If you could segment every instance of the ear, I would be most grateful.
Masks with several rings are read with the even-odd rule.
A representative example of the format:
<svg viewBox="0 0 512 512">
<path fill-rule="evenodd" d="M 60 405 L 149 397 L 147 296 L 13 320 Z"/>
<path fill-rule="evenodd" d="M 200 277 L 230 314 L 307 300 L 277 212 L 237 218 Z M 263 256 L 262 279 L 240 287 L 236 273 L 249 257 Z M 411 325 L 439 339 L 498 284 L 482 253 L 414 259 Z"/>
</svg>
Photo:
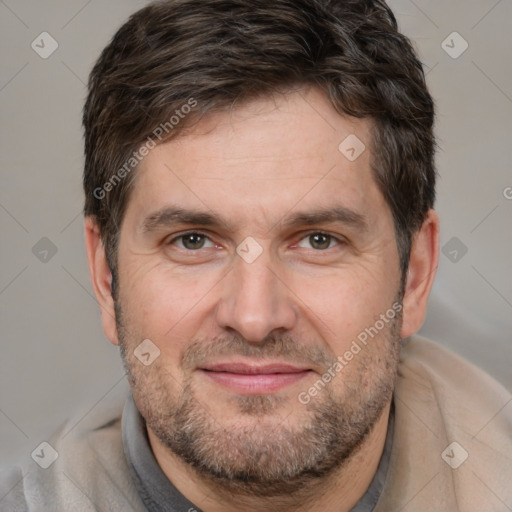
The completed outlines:
<svg viewBox="0 0 512 512">
<path fill-rule="evenodd" d="M 118 336 L 115 317 L 114 301 L 111 292 L 111 288 L 112 276 L 108 264 L 103 244 L 101 240 L 99 229 L 94 218 L 89 216 L 85 218 L 85 240 L 88 263 L 90 273 L 93 287 L 97 301 L 100 307 L 103 329 L 106 336 L 114 345 L 118 345 Z"/>
<path fill-rule="evenodd" d="M 412 241 L 410 259 L 406 280 L 403 302 L 403 319 L 401 337 L 405 338 L 417 332 L 423 323 L 426 313 L 428 300 L 438 266 L 439 252 L 439 219 L 437 213 L 430 209 L 421 229 L 417 232 Z"/>
</svg>

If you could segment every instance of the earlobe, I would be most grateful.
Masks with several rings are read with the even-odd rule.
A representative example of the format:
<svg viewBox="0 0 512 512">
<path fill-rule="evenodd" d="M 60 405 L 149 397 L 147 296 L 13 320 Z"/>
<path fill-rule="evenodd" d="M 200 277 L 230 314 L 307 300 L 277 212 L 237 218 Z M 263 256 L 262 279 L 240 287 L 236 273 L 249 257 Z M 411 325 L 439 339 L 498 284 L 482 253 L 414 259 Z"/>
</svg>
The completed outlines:
<svg viewBox="0 0 512 512">
<path fill-rule="evenodd" d="M 107 338 L 114 344 L 118 345 L 118 336 L 115 318 L 115 313 L 114 302 L 111 291 L 112 277 L 97 223 L 93 217 L 86 217 L 84 222 L 85 232 L 85 242 L 89 269 L 94 292 L 98 303 L 100 307 L 103 329 Z"/>
<path fill-rule="evenodd" d="M 405 338 L 417 332 L 423 323 L 426 313 L 428 300 L 435 276 L 438 264 L 439 250 L 439 219 L 435 210 L 430 210 L 422 226 L 413 238 L 403 300 L 403 319 L 401 337 Z"/>
</svg>

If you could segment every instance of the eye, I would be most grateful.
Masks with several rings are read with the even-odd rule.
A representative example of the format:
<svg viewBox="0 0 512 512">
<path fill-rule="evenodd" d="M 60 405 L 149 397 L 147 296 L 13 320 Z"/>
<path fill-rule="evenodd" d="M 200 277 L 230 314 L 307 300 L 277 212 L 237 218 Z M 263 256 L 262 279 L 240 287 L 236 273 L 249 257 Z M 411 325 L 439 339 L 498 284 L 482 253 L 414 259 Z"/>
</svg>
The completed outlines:
<svg viewBox="0 0 512 512">
<path fill-rule="evenodd" d="M 312 233 L 301 239 L 298 245 L 301 247 L 307 247 L 307 248 L 311 247 L 316 250 L 325 250 L 330 248 L 335 245 L 339 245 L 340 241 L 331 235 L 321 232 L 315 232 L 317 233 Z M 305 245 L 309 243 L 309 247 Z"/>
<path fill-rule="evenodd" d="M 172 239 L 168 244 L 176 245 L 182 249 L 189 250 L 198 250 L 207 247 L 214 247 L 213 242 L 205 235 L 201 233 L 194 232 L 190 232 L 178 236 Z"/>
</svg>

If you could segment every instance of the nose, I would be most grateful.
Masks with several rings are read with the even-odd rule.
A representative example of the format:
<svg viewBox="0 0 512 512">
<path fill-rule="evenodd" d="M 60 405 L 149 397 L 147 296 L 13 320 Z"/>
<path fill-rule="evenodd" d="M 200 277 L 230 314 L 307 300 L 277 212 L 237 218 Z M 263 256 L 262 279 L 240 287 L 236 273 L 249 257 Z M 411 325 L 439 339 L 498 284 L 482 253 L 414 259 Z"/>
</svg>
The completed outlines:
<svg viewBox="0 0 512 512">
<path fill-rule="evenodd" d="M 235 331 L 247 341 L 254 344 L 260 343 L 274 331 L 278 332 L 289 331 L 294 327 L 297 320 L 297 315 L 293 300 L 293 294 L 278 274 L 276 265 L 272 265 L 271 257 L 266 256 L 264 252 L 255 262 L 248 263 L 238 256 L 233 268 L 223 281 L 223 287 L 221 297 L 216 309 L 216 321 L 223 330 Z"/>
</svg>

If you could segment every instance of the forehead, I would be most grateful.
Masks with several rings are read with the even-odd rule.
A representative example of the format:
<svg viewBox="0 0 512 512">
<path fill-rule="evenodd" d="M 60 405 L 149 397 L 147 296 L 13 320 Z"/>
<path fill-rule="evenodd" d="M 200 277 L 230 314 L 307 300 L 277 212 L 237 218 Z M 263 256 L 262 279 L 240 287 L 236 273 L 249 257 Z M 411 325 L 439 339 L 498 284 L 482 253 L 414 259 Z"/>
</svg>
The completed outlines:
<svg viewBox="0 0 512 512">
<path fill-rule="evenodd" d="M 371 123 L 369 119 L 359 119 L 340 115 L 329 102 L 323 93 L 315 88 L 310 88 L 272 95 L 246 103 L 228 110 L 206 115 L 200 122 L 184 130 L 182 135 L 171 142 L 180 155 L 176 155 L 191 163 L 206 157 L 215 160 L 222 160 L 222 164 L 234 167 L 240 166 L 241 172 L 240 177 L 246 178 L 251 177 L 248 169 L 242 167 L 244 163 L 250 161 L 259 164 L 258 171 L 270 170 L 264 177 L 274 179 L 285 176 L 289 178 L 301 178 L 309 161 L 315 161 L 317 166 L 323 163 L 338 163 L 338 157 L 343 155 L 339 147 L 341 142 L 352 135 L 369 144 Z M 293 165 L 283 167 L 282 172 L 276 172 L 275 164 L 282 161 Z M 369 151 L 365 151 L 359 165 L 366 165 L 369 155 Z M 288 170 L 292 171 L 290 177 L 286 174 Z M 165 144 L 158 148 L 164 150 Z M 203 174 L 206 169 L 199 169 Z"/>
<path fill-rule="evenodd" d="M 139 217 L 170 204 L 222 213 L 248 222 L 271 223 L 300 206 L 300 210 L 317 207 L 321 203 L 332 207 L 340 206 L 369 215 L 373 212 L 378 216 L 386 206 L 373 178 L 370 165 L 370 120 L 341 116 L 319 90 L 309 89 L 256 100 L 227 111 L 208 114 L 195 124 L 183 131 L 180 136 L 151 150 L 140 164 L 128 211 L 136 210 Z"/>
</svg>

